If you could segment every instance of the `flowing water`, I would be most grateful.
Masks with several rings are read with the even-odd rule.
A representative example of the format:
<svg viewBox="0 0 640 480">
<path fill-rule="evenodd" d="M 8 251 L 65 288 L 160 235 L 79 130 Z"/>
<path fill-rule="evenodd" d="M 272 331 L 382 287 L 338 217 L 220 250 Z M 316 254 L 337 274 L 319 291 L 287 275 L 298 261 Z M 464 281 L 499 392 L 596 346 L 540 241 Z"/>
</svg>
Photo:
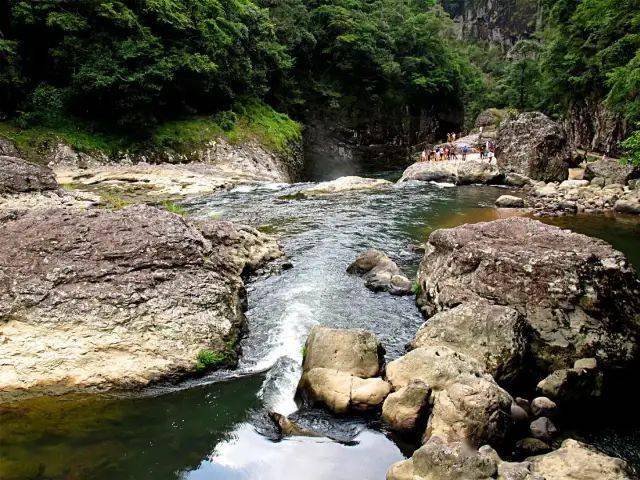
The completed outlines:
<svg viewBox="0 0 640 480">
<path fill-rule="evenodd" d="M 492 187 L 449 188 L 425 184 L 395 186 L 385 191 L 353 193 L 301 200 L 289 197 L 303 186 L 265 185 L 259 188 L 242 187 L 186 205 L 193 215 L 234 220 L 277 233 L 293 267 L 273 273 L 263 272 L 249 283 L 248 331 L 242 342 L 243 355 L 237 372 L 217 372 L 205 380 L 118 399 L 74 396 L 38 399 L 0 407 L 0 480 L 52 479 L 157 479 L 363 479 L 382 479 L 389 464 L 404 458 L 404 445 L 380 428 L 375 419 L 330 420 L 334 429 L 348 432 L 348 441 L 338 442 L 322 438 L 293 438 L 275 442 L 266 435 L 260 413 L 265 407 L 286 414 L 295 411 L 294 395 L 304 340 L 310 328 L 317 324 L 373 330 L 381 340 L 390 359 L 400 355 L 422 321 L 411 297 L 397 297 L 369 292 L 359 277 L 349 275 L 344 271 L 357 254 L 370 247 L 386 250 L 411 277 L 421 257 L 412 246 L 424 242 L 433 229 L 495 219 L 500 213 L 492 207 L 495 198 L 509 190 Z M 548 221 L 608 240 L 640 266 L 640 228 L 637 221 L 599 217 L 570 217 Z M 599 437 L 612 451 L 633 459 L 639 439 L 606 431 Z"/>
</svg>

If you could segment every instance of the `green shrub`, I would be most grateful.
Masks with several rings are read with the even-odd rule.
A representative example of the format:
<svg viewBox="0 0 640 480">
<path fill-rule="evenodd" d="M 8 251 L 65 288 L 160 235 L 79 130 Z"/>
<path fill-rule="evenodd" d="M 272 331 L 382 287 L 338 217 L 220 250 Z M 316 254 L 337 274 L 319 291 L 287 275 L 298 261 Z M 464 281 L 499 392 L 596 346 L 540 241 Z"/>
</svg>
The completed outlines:
<svg viewBox="0 0 640 480">
<path fill-rule="evenodd" d="M 631 164 L 640 165 L 640 129 L 634 132 L 621 144 L 624 150 L 624 154 L 623 161 Z"/>
<path fill-rule="evenodd" d="M 411 287 L 412 294 L 419 295 L 422 293 L 422 288 L 419 282 L 417 281 L 413 281 Z"/>
<path fill-rule="evenodd" d="M 226 363 L 228 360 L 228 356 L 226 353 L 216 352 L 206 349 L 204 349 L 199 351 L 196 357 L 196 371 L 202 372 L 221 365 Z"/>
</svg>

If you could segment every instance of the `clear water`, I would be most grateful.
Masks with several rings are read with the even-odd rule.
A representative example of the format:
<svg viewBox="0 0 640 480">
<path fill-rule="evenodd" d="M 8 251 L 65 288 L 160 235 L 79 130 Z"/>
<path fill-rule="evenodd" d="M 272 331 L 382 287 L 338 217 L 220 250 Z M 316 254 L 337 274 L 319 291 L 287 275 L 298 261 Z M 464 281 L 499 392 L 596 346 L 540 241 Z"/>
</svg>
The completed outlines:
<svg viewBox="0 0 640 480">
<path fill-rule="evenodd" d="M 219 372 L 202 382 L 150 392 L 135 398 L 113 399 L 89 397 L 71 397 L 33 400 L 0 407 L 0 477 L 4 480 L 49 479 L 327 479 L 382 479 L 389 465 L 404 457 L 400 444 L 374 424 L 364 422 L 353 442 L 346 444 L 315 438 L 293 438 L 274 443 L 260 434 L 255 412 L 267 407 L 286 414 L 295 411 L 293 396 L 300 372 L 301 348 L 309 329 L 315 324 L 366 328 L 378 334 L 390 359 L 400 355 L 422 321 L 411 297 L 396 297 L 368 292 L 360 278 L 348 275 L 344 270 L 357 254 L 372 246 L 387 251 L 410 276 L 414 274 L 420 257 L 411 246 L 424 242 L 433 229 L 495 219 L 500 213 L 492 207 L 494 199 L 508 190 L 491 187 L 446 188 L 429 184 L 405 185 L 383 191 L 346 194 L 303 200 L 282 199 L 303 186 L 266 185 L 258 189 L 241 188 L 186 205 L 195 216 L 223 218 L 246 223 L 277 233 L 294 268 L 272 275 L 262 274 L 249 283 L 248 333 L 242 342 L 243 356 L 237 372 Z M 611 227 L 611 221 L 603 217 L 557 219 L 582 232 L 605 238 L 640 263 L 637 221 Z M 602 441 L 609 444 L 632 441 L 617 431 Z"/>
</svg>

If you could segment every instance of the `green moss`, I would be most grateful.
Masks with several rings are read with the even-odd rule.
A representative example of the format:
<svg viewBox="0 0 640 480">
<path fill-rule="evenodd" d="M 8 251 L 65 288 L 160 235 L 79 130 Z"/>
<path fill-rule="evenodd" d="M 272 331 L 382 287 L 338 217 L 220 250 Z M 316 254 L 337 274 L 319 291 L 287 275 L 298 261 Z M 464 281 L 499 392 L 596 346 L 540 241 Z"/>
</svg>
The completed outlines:
<svg viewBox="0 0 640 480">
<path fill-rule="evenodd" d="M 196 371 L 203 372 L 222 365 L 228 364 L 230 359 L 228 352 L 216 352 L 206 349 L 204 349 L 199 351 L 196 357 Z"/>
<path fill-rule="evenodd" d="M 101 192 L 100 197 L 106 209 L 119 210 L 128 206 L 133 204 L 126 200 L 121 196 L 117 194 L 110 192 Z"/>
<path fill-rule="evenodd" d="M 411 287 L 412 294 L 419 295 L 422 293 L 422 288 L 419 282 L 417 281 L 413 281 Z"/>
<path fill-rule="evenodd" d="M 50 148 L 61 142 L 68 145 L 78 152 L 91 153 L 100 152 L 110 156 L 121 150 L 130 150 L 134 144 L 133 139 L 117 135 L 93 131 L 87 126 L 81 123 L 70 120 L 65 120 L 50 126 L 34 126 L 26 128 L 22 128 L 11 122 L 0 122 L 0 136 L 10 140 L 15 144 L 23 156 L 29 160 L 37 162 L 44 162 L 44 156 Z"/>
<path fill-rule="evenodd" d="M 184 216 L 188 214 L 187 210 L 183 207 L 173 202 L 169 201 L 164 201 L 161 205 L 164 209 L 172 213 L 178 214 L 179 215 Z"/>
<path fill-rule="evenodd" d="M 247 100 L 234 107 L 233 111 L 225 111 L 209 117 L 198 117 L 166 122 L 156 127 L 147 138 L 139 138 L 116 133 L 97 131 L 81 121 L 69 118 L 59 119 L 54 123 L 23 128 L 13 122 L 0 122 L 0 136 L 11 140 L 18 148 L 23 156 L 31 161 L 42 162 L 46 161 L 46 154 L 57 143 L 65 143 L 77 151 L 87 153 L 100 153 L 112 157 L 119 152 L 135 153 L 142 150 L 173 150 L 179 153 L 188 154 L 202 147 L 211 141 L 221 137 L 236 145 L 255 140 L 271 151 L 284 154 L 289 153 L 292 146 L 300 140 L 302 131 L 301 125 L 263 103 L 253 100 Z"/>
</svg>

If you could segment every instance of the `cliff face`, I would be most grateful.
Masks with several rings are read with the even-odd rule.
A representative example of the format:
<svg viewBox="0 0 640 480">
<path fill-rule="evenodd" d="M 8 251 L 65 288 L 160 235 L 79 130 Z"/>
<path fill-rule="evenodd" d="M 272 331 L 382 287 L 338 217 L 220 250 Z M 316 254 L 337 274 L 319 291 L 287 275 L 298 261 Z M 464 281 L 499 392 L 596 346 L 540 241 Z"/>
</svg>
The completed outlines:
<svg viewBox="0 0 640 480">
<path fill-rule="evenodd" d="M 541 8 L 538 0 L 442 0 L 443 7 L 452 17 L 458 26 L 460 38 L 485 41 L 508 49 L 521 39 L 530 36 L 535 30 L 539 22 Z"/>
</svg>

